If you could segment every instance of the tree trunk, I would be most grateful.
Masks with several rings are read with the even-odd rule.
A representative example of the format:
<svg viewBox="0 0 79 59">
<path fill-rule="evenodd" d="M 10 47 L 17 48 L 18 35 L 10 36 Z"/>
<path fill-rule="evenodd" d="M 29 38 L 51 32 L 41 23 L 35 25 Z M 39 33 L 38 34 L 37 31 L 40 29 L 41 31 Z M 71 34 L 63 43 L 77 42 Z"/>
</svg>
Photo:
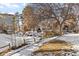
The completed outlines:
<svg viewBox="0 0 79 59">
<path fill-rule="evenodd" d="M 62 24 L 58 25 L 60 26 L 59 29 L 59 34 L 62 35 L 63 33 Z"/>
</svg>

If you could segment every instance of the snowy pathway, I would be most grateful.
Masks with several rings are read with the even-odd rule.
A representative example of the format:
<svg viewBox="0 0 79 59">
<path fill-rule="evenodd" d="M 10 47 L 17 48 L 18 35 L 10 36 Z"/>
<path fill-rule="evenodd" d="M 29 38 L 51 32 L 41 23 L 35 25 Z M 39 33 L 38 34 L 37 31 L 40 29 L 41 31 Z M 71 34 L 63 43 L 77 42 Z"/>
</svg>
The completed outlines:
<svg viewBox="0 0 79 59">
<path fill-rule="evenodd" d="M 40 46 L 44 43 L 56 38 L 58 37 L 53 37 L 49 39 L 44 39 L 44 40 L 38 43 L 32 44 L 34 45 L 25 46 L 21 48 L 10 52 L 4 55 L 7 56 L 7 55 L 10 56 L 30 56 L 31 55 L 33 51 L 37 50 L 39 47 Z"/>
<path fill-rule="evenodd" d="M 49 41 L 55 39 L 55 38 L 59 40 L 63 40 L 71 43 L 74 44 L 74 49 L 78 49 L 79 51 L 79 34 L 66 34 L 61 36 L 48 38 L 47 39 L 43 39 L 41 42 L 33 44 L 33 45 L 26 46 L 21 48 L 14 51 L 12 51 L 6 54 L 7 57 L 7 55 L 12 56 L 30 56 L 32 53 L 33 52 L 39 48 L 39 46 L 40 46 L 44 43 Z"/>
</svg>

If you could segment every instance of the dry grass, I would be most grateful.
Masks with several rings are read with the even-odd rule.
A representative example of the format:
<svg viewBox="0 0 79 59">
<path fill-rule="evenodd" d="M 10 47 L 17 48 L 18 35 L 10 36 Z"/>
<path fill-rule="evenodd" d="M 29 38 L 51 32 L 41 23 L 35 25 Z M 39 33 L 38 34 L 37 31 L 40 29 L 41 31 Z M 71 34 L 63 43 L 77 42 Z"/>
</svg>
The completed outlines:
<svg viewBox="0 0 79 59">
<path fill-rule="evenodd" d="M 50 42 L 46 43 L 39 48 L 36 52 L 45 52 L 49 51 L 47 52 L 51 51 L 50 52 L 54 51 L 58 51 L 57 52 L 63 49 L 63 50 L 67 50 L 66 51 L 71 49 L 72 48 L 72 44 L 69 43 L 64 41 L 58 40 L 51 40 L 53 41 L 48 41 Z"/>
<path fill-rule="evenodd" d="M 11 51 L 11 49 L 7 49 L 2 52 L 0 52 L 0 56 L 2 56 L 6 54 L 7 52 Z"/>
<path fill-rule="evenodd" d="M 43 33 L 43 37 L 46 38 L 53 36 L 54 36 L 55 33 L 51 31 L 46 31 Z"/>
</svg>

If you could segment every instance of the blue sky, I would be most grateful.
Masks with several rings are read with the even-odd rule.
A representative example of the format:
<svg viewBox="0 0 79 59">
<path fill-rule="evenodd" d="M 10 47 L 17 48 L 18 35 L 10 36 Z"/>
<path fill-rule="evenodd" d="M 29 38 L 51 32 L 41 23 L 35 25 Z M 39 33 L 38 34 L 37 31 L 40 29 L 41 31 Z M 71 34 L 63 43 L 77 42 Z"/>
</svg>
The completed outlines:
<svg viewBox="0 0 79 59">
<path fill-rule="evenodd" d="M 22 13 L 23 8 L 28 4 L 22 3 L 8 3 L 6 4 L 0 4 L 0 13 L 6 13 L 13 14 L 17 12 Z"/>
</svg>

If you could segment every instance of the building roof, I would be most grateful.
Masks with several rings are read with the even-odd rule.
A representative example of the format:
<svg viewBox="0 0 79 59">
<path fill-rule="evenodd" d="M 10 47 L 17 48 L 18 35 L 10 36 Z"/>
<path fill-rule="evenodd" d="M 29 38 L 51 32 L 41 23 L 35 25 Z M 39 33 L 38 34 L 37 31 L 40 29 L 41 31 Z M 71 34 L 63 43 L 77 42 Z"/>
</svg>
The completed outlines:
<svg viewBox="0 0 79 59">
<path fill-rule="evenodd" d="M 12 24 L 13 19 L 14 15 L 10 14 L 1 14 L 0 12 L 0 24 L 3 24 L 4 23 L 8 25 Z"/>
<path fill-rule="evenodd" d="M 0 14 L 0 15 L 9 16 L 15 16 L 13 14 L 1 13 Z"/>
</svg>

